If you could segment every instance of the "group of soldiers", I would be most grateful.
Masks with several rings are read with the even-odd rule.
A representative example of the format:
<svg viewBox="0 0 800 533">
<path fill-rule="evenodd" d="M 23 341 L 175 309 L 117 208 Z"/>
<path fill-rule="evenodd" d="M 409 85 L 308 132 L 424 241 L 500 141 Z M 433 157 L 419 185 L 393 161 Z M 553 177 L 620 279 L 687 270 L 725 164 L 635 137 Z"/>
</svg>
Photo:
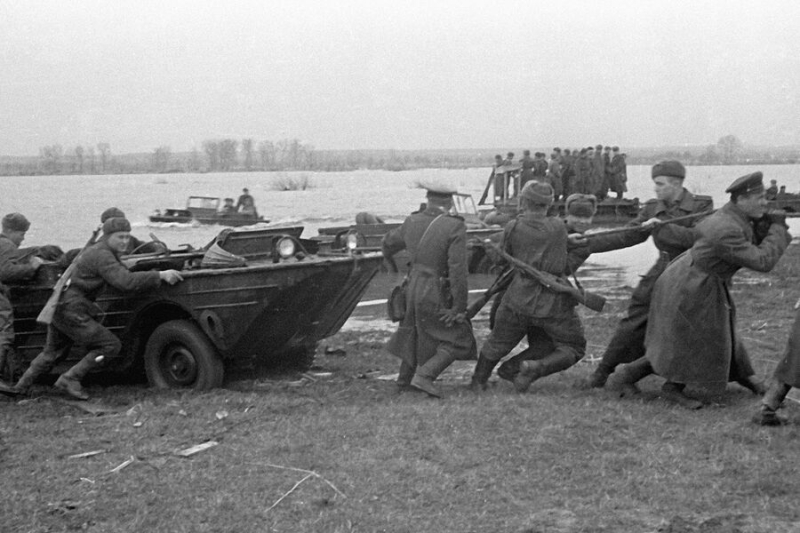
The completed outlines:
<svg viewBox="0 0 800 533">
<path fill-rule="evenodd" d="M 47 337 L 43 351 L 35 358 L 13 386 L 0 381 L 0 393 L 12 396 L 26 396 L 37 378 L 51 371 L 56 364 L 67 357 L 73 345 L 77 344 L 87 348 L 87 353 L 80 361 L 58 377 L 54 386 L 76 399 L 87 400 L 89 396 L 81 382 L 91 370 L 116 357 L 121 351 L 121 340 L 102 324 L 102 312 L 95 302 L 99 294 L 108 286 L 127 292 L 145 291 L 159 286 L 162 281 L 172 285 L 183 279 L 177 270 L 132 272 L 121 262 L 120 257 L 142 248 L 143 243 L 131 235 L 131 227 L 123 212 L 113 206 L 102 213 L 100 219 L 101 225 L 85 248 L 64 253 L 56 246 L 50 245 L 24 250 L 18 248 L 31 224 L 21 213 L 12 213 L 3 217 L 0 238 L 0 371 L 5 369 L 14 342 L 13 309 L 6 283 L 32 279 L 47 260 L 61 263 L 65 270 L 53 315 L 47 326 Z"/>
<path fill-rule="evenodd" d="M 687 169 L 678 161 L 669 160 L 653 165 L 651 174 L 656 197 L 646 202 L 625 231 L 584 233 L 596 210 L 596 197 L 576 193 L 568 196 L 566 220 L 547 215 L 556 195 L 551 184 L 532 179 L 519 191 L 520 215 L 504 227 L 499 243 L 500 256 L 551 276 L 564 286 L 590 254 L 630 247 L 652 237 L 660 256 L 634 290 L 626 311 L 593 374 L 583 384 L 588 387 L 612 386 L 624 396 L 640 395 L 636 382 L 652 373 L 663 377 L 662 396 L 690 410 L 704 405 L 686 391 L 687 384 L 718 385 L 735 382 L 764 398 L 753 420 L 761 425 L 779 425 L 786 421 L 776 413 L 790 388 L 800 386 L 800 313 L 794 323 L 786 351 L 769 388 L 757 378 L 735 325 L 735 305 L 730 292 L 731 277 L 742 267 L 765 273 L 774 267 L 791 241 L 784 212 L 767 212 L 762 172 L 739 177 L 726 190 L 731 200 L 715 211 L 710 197 L 695 196 L 683 186 Z M 501 363 L 496 374 L 512 383 L 518 392 L 525 392 L 537 380 L 573 366 L 585 356 L 586 342 L 575 296 L 518 268 L 497 304 L 489 335 L 479 352 L 467 314 L 466 228 L 462 219 L 450 213 L 453 189 L 430 187 L 426 209 L 409 216 L 400 227 L 385 236 L 382 249 L 387 258 L 406 248 L 410 256 L 406 313 L 386 347 L 401 360 L 398 387 L 442 397 L 435 380 L 454 360 L 478 358 L 469 387 L 476 391 L 485 390 L 493 370 L 527 336 L 528 348 Z"/>
<path fill-rule="evenodd" d="M 494 173 L 494 186 L 496 200 L 501 200 L 504 191 L 507 195 L 516 196 L 523 188 L 526 183 L 532 180 L 550 184 L 554 192 L 554 200 L 565 199 L 574 193 L 591 194 L 601 201 L 607 198 L 610 192 L 615 193 L 617 199 L 621 199 L 627 190 L 627 174 L 626 153 L 621 153 L 618 146 L 598 146 L 571 150 L 557 147 L 553 149 L 548 160 L 544 152 L 536 152 L 532 158 L 529 150 L 524 150 L 522 158 L 515 162 L 513 152 L 508 152 L 505 159 L 499 154 L 495 156 Z M 519 172 L 519 190 L 513 189 L 509 191 L 509 187 L 515 187 L 516 180 L 508 179 Z"/>
</svg>

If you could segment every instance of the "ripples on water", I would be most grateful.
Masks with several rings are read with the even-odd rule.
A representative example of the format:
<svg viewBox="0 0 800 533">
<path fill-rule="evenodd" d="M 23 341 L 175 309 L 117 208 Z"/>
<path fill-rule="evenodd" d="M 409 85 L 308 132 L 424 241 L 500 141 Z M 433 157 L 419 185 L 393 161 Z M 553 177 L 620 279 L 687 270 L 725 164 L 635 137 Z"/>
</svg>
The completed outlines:
<svg viewBox="0 0 800 533">
<path fill-rule="evenodd" d="M 286 226 L 305 225 L 305 237 L 315 235 L 319 227 L 350 224 L 358 211 L 370 211 L 389 221 L 401 221 L 424 200 L 424 191 L 416 187 L 417 183 L 431 181 L 450 184 L 478 199 L 484 189 L 490 169 L 445 170 L 433 169 L 406 172 L 360 171 L 339 173 L 287 172 L 218 173 L 153 175 L 0 177 L 2 188 L 0 207 L 2 213 L 17 211 L 24 213 L 33 222 L 25 243 L 29 245 L 52 243 L 67 249 L 82 246 L 99 222 L 99 214 L 109 206 L 116 206 L 125 211 L 133 226 L 133 233 L 142 240 L 152 233 L 173 247 L 186 243 L 196 246 L 206 245 L 223 227 L 218 226 L 195 226 L 188 224 L 150 224 L 147 217 L 156 209 L 184 206 L 188 195 L 201 195 L 237 198 L 244 186 L 255 196 L 258 211 L 274 224 Z M 712 195 L 718 208 L 726 201 L 725 188 L 738 176 L 761 169 L 766 180 L 775 179 L 789 191 L 800 190 L 800 164 L 771 166 L 689 167 L 686 186 L 695 193 Z M 610 275 L 609 267 L 622 267 L 621 276 L 609 281 L 613 284 L 634 284 L 656 259 L 655 249 L 649 242 L 629 249 L 592 256 L 589 263 L 606 269 L 605 277 Z M 649 166 L 629 166 L 628 196 L 644 200 L 653 197 Z M 275 191 L 273 187 L 274 180 L 294 176 L 307 176 L 312 188 L 304 191 Z M 795 219 L 790 221 L 796 234 L 800 223 Z M 583 277 L 591 276 L 588 266 L 581 270 Z"/>
</svg>

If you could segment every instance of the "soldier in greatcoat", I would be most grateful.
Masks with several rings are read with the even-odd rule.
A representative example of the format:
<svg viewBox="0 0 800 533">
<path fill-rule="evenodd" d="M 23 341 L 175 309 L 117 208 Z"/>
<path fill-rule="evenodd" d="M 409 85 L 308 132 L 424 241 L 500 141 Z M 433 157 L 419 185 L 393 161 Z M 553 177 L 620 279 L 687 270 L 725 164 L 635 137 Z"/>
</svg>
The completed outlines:
<svg viewBox="0 0 800 533">
<path fill-rule="evenodd" d="M 595 195 L 601 201 L 607 196 L 608 188 L 605 178 L 605 160 L 603 156 L 603 145 L 596 145 L 592 160 L 592 180 L 593 188 L 588 192 Z"/>
<path fill-rule="evenodd" d="M 710 385 L 734 381 L 758 394 L 765 393 L 764 385 L 756 380 L 750 359 L 735 326 L 735 306 L 730 291 L 732 277 L 742 266 L 760 272 L 768 272 L 775 266 L 791 240 L 785 221 L 785 215 L 765 215 L 766 203 L 762 172 L 757 172 L 740 177 L 726 190 L 732 199 L 721 209 L 697 225 L 697 238 L 692 248 L 670 264 L 655 284 L 645 337 L 646 357 L 627 366 L 620 372 L 623 386 L 630 386 L 653 371 L 666 379 L 662 392 L 666 398 L 688 408 L 696 409 L 702 407 L 702 403 L 683 392 L 687 383 Z M 753 221 L 765 218 L 769 223 L 766 233 L 758 244 Z"/>
<path fill-rule="evenodd" d="M 534 172 L 535 162 L 533 157 L 532 159 L 530 150 L 523 150 L 523 156 L 519 162 L 521 166 L 520 179 L 520 188 L 524 187 L 526 183 L 534 178 Z"/>
<path fill-rule="evenodd" d="M 476 345 L 471 325 L 465 318 L 468 298 L 466 244 L 466 225 L 462 218 L 448 213 L 452 207 L 454 190 L 444 187 L 430 187 L 427 193 L 427 208 L 406 218 L 400 227 L 387 233 L 382 242 L 383 253 L 388 258 L 405 248 L 410 256 L 408 295 L 405 317 L 387 345 L 388 351 L 402 360 L 397 384 L 401 390 L 410 387 L 421 390 L 436 398 L 442 395 L 433 382 L 453 361 L 461 359 L 475 359 Z"/>
<path fill-rule="evenodd" d="M 622 199 L 625 192 L 627 192 L 626 179 L 626 164 L 623 155 L 619 153 L 619 146 L 612 147 L 612 153 L 613 153 L 610 164 L 609 185 L 612 191 L 616 193 L 616 199 Z"/>
<path fill-rule="evenodd" d="M 569 149 L 565 149 L 563 157 L 561 159 L 561 169 L 562 189 L 562 193 L 565 198 L 576 192 L 574 184 L 574 178 L 575 174 L 574 169 L 574 160 L 575 158 Z"/>
<path fill-rule="evenodd" d="M 95 303 L 100 293 L 109 285 L 121 291 L 134 292 L 157 288 L 162 280 L 172 285 L 183 279 L 176 270 L 136 272 L 130 272 L 118 258 L 126 251 L 130 237 L 130 224 L 127 219 L 112 217 L 103 222 L 103 237 L 77 258 L 73 272 L 56 308 L 52 321 L 48 326 L 45 348 L 31 363 L 29 367 L 14 387 L 16 394 L 27 394 L 35 380 L 41 375 L 48 372 L 67 355 L 74 344 L 85 346 L 88 350 L 84 358 L 57 379 L 55 386 L 81 401 L 89 398 L 80 381 L 106 357 L 115 357 L 121 351 L 121 344 L 118 338 L 99 322 L 101 311 Z"/>
<path fill-rule="evenodd" d="M 695 238 L 694 226 L 700 218 L 659 226 L 658 222 L 712 210 L 713 202 L 711 197 L 694 195 L 683 186 L 687 170 L 679 161 L 665 160 L 653 166 L 651 172 L 656 198 L 646 201 L 635 219 L 629 223 L 630 231 L 609 235 L 593 237 L 588 236 L 589 248 L 593 254 L 630 247 L 645 242 L 652 234 L 653 242 L 659 252 L 659 259 L 640 280 L 633 292 L 625 315 L 620 321 L 597 367 L 586 383 L 590 387 L 603 387 L 618 365 L 635 361 L 645 355 L 644 343 L 653 285 L 670 262 L 693 245 Z"/>
<path fill-rule="evenodd" d="M 558 200 L 562 195 L 564 191 L 563 188 L 563 183 L 561 173 L 561 166 L 560 155 L 554 151 L 551 153 L 551 157 L 547 165 L 546 176 L 546 182 L 552 186 L 554 190 L 554 200 Z"/>
<path fill-rule="evenodd" d="M 518 273 L 513 279 L 499 306 L 495 323 L 488 339 L 482 348 L 470 385 L 475 390 L 485 389 L 492 370 L 501 359 L 511 352 L 526 335 L 530 344 L 551 343 L 553 349 L 538 359 L 523 361 L 514 379 L 514 385 L 518 392 L 526 392 L 533 381 L 571 367 L 584 356 L 586 343 L 582 324 L 575 309 L 576 301 L 568 295 L 547 288 L 537 281 Z M 502 246 L 507 253 L 542 271 L 564 278 L 568 261 L 568 233 L 564 222 L 556 217 L 547 216 L 547 212 L 553 201 L 553 190 L 548 184 L 534 181 L 527 184 L 520 195 L 523 212 L 515 221 L 506 225 L 503 235 Z"/>
<path fill-rule="evenodd" d="M 792 387 L 800 387 L 800 309 L 796 315 L 783 356 L 775 369 L 773 376 L 773 381 L 763 398 L 760 407 L 753 419 L 756 424 L 768 426 L 778 426 L 788 422 L 783 416 L 779 416 L 777 412 Z"/>
<path fill-rule="evenodd" d="M 591 177 L 591 171 L 592 165 L 589 150 L 585 148 L 580 150 L 578 157 L 574 160 L 574 176 L 572 193 L 592 194 Z"/>
<path fill-rule="evenodd" d="M 2 218 L 2 231 L 0 235 L 0 373 L 4 370 L 7 362 L 7 358 L 13 347 L 15 336 L 13 307 L 9 297 L 9 290 L 3 283 L 26 281 L 32 279 L 44 261 L 34 254 L 21 258 L 18 253 L 19 246 L 23 241 L 31 223 L 21 213 L 10 213 Z M 9 392 L 10 387 L 0 380 L 0 387 L 3 392 Z"/>
</svg>

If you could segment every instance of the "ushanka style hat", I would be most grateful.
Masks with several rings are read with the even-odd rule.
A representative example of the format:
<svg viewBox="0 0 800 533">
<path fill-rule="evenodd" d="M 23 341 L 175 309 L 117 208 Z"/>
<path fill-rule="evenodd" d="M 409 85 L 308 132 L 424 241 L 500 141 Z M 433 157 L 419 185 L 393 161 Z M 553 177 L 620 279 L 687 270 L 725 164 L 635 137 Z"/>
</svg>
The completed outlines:
<svg viewBox="0 0 800 533">
<path fill-rule="evenodd" d="M 26 217 L 19 213 L 11 213 L 4 216 L 2 220 L 2 230 L 27 232 L 30 227 L 30 223 Z"/>
<path fill-rule="evenodd" d="M 125 218 L 125 213 L 118 208 L 114 207 L 110 207 L 104 211 L 101 215 L 100 219 L 101 223 L 103 223 L 110 218 Z"/>
<path fill-rule="evenodd" d="M 666 160 L 658 163 L 652 167 L 651 177 L 655 178 L 659 176 L 666 176 L 675 177 L 683 179 L 686 175 L 686 171 L 684 165 L 678 161 L 674 160 Z"/>
<path fill-rule="evenodd" d="M 565 201 L 565 205 L 566 213 L 573 216 L 587 218 L 594 216 L 596 212 L 598 199 L 593 195 L 587 194 L 576 193 L 569 196 Z"/>
<path fill-rule="evenodd" d="M 523 188 L 520 194 L 521 198 L 525 198 L 535 204 L 544 205 L 549 205 L 552 203 L 554 195 L 553 189 L 549 184 L 536 181 L 529 181 Z"/>
<path fill-rule="evenodd" d="M 113 217 L 106 220 L 103 224 L 103 235 L 109 235 L 118 232 L 130 232 L 131 226 L 128 220 L 124 218 L 118 217 Z"/>
</svg>

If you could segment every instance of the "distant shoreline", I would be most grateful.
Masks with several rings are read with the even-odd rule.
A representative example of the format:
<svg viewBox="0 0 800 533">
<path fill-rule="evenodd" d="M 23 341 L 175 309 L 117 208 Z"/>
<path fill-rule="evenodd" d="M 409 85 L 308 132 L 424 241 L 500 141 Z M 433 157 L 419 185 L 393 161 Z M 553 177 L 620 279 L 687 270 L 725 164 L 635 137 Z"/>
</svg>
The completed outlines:
<svg viewBox="0 0 800 533">
<path fill-rule="evenodd" d="M 315 150 L 313 146 L 296 141 L 262 142 L 239 142 L 230 139 L 203 143 L 203 150 L 173 153 L 168 146 L 157 147 L 152 153 L 113 154 L 107 144 L 101 143 L 96 146 L 65 148 L 59 145 L 42 146 L 39 156 L 0 156 L 0 176 L 76 175 L 167 174 L 222 172 L 343 172 L 359 170 L 401 171 L 431 169 L 491 168 L 495 154 L 506 154 L 510 149 L 378 150 Z M 629 148 L 627 152 L 627 165 L 651 165 L 665 159 L 678 159 L 688 166 L 785 165 L 800 163 L 800 147 L 777 147 L 741 148 L 732 156 L 722 157 L 713 145 L 708 146 L 645 148 Z M 521 157 L 522 149 L 511 148 L 517 158 Z"/>
</svg>

